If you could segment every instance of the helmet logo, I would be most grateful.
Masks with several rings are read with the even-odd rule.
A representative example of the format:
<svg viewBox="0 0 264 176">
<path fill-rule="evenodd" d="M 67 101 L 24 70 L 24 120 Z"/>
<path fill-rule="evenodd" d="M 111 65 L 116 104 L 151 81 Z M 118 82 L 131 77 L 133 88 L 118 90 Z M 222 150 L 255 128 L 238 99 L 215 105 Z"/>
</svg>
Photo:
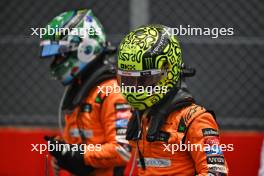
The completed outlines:
<svg viewBox="0 0 264 176">
<path fill-rule="evenodd" d="M 121 69 L 128 70 L 135 70 L 135 65 L 123 64 L 121 64 Z"/>
<path fill-rule="evenodd" d="M 86 63 L 89 62 L 96 57 L 95 51 L 95 47 L 99 46 L 99 44 L 96 40 L 88 38 L 89 39 L 84 39 L 80 44 L 78 48 L 78 54 L 77 52 L 78 58 L 79 60 Z"/>
</svg>

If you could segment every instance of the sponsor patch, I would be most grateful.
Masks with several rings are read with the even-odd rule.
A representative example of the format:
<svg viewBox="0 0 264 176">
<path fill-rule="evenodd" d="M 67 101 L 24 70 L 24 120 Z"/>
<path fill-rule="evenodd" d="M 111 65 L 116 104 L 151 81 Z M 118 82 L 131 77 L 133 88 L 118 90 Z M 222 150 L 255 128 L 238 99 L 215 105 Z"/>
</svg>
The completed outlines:
<svg viewBox="0 0 264 176">
<path fill-rule="evenodd" d="M 93 137 L 93 131 L 91 130 L 83 129 L 73 128 L 72 130 L 71 128 L 69 132 L 71 137 L 79 137 L 80 135 L 81 132 L 83 134 L 85 138 L 89 138 Z"/>
<path fill-rule="evenodd" d="M 227 176 L 227 174 L 223 173 L 218 173 L 220 172 L 214 173 L 208 172 L 208 176 Z"/>
<path fill-rule="evenodd" d="M 215 164 L 224 165 L 225 164 L 225 160 L 223 156 L 207 156 L 207 163 L 210 164 Z"/>
<path fill-rule="evenodd" d="M 119 144 L 120 143 L 128 144 L 128 141 L 126 139 L 126 135 L 116 135 L 116 140 Z"/>
<path fill-rule="evenodd" d="M 205 146 L 205 151 L 207 155 L 222 155 L 223 153 L 220 146 L 219 137 L 207 137 L 209 138 L 205 138 L 204 142 Z"/>
<path fill-rule="evenodd" d="M 223 153 L 220 147 L 221 146 L 215 145 L 211 146 L 208 146 L 206 150 L 206 154 L 209 155 L 222 155 Z"/>
<path fill-rule="evenodd" d="M 152 158 L 144 158 L 145 162 L 145 166 L 148 167 L 161 167 L 159 168 L 166 167 L 170 167 L 171 165 L 171 161 L 170 159 L 166 159 Z M 141 167 L 141 165 L 139 161 L 138 164 L 139 162 L 138 166 Z"/>
<path fill-rule="evenodd" d="M 121 146 L 117 147 L 116 146 L 116 150 L 119 155 L 126 161 L 129 161 L 131 155 L 130 152 L 123 147 Z"/>
<path fill-rule="evenodd" d="M 216 130 L 212 128 L 205 128 L 203 129 L 202 130 L 203 136 L 219 136 L 219 132 Z"/>
<path fill-rule="evenodd" d="M 206 165 L 208 166 L 208 171 L 216 174 L 217 173 L 227 173 L 227 170 L 225 166 L 223 165 L 210 164 Z"/>
<path fill-rule="evenodd" d="M 126 110 L 131 109 L 131 106 L 129 104 L 125 103 L 116 103 L 115 105 L 115 109 L 118 110 Z"/>
<path fill-rule="evenodd" d="M 117 119 L 118 118 L 127 118 L 127 119 L 131 117 L 132 114 L 131 113 L 129 109 L 125 110 L 120 110 L 116 112 Z"/>
<path fill-rule="evenodd" d="M 219 137 L 208 137 L 204 139 L 204 143 L 206 144 L 213 145 L 219 145 L 220 144 Z"/>
<path fill-rule="evenodd" d="M 125 128 L 120 128 L 116 130 L 116 135 L 126 135 L 126 133 L 127 129 Z"/>
<path fill-rule="evenodd" d="M 116 122 L 116 128 L 127 128 L 128 120 L 129 119 L 123 118 L 119 119 L 117 119 Z"/>
</svg>

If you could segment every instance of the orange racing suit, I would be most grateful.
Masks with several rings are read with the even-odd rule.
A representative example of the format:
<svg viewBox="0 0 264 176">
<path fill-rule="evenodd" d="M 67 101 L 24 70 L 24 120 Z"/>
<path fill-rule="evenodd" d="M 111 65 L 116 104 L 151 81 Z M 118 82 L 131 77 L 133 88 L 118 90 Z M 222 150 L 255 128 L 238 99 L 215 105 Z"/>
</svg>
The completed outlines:
<svg viewBox="0 0 264 176">
<path fill-rule="evenodd" d="M 108 176 L 113 175 L 114 166 L 125 166 L 130 154 L 127 149 L 128 143 L 125 139 L 125 137 L 128 119 L 131 116 L 130 107 L 120 93 L 111 92 L 108 96 L 105 91 L 110 87 L 118 85 L 115 79 L 105 81 L 99 85 L 101 90 L 98 87 L 94 87 L 89 93 L 87 97 L 81 106 L 75 108 L 72 113 L 66 114 L 65 119 L 64 139 L 67 143 L 76 144 L 84 143 L 89 145 L 89 150 L 84 155 L 85 164 L 95 168 L 93 172 L 86 175 L 92 175 L 101 176 L 99 175 Z"/>
<path fill-rule="evenodd" d="M 146 139 L 146 135 L 149 123 L 149 119 L 146 112 L 141 119 L 142 127 L 141 137 L 138 142 L 138 148 L 135 140 L 129 141 L 132 146 L 132 154 L 140 158 L 138 149 L 144 158 L 145 169 L 142 168 L 142 164 L 139 158 L 137 161 L 138 171 L 132 169 L 133 173 L 137 173 L 140 175 L 153 176 L 157 175 L 184 176 L 193 176 L 196 174 L 200 176 L 205 176 L 209 175 L 214 176 L 223 176 L 228 174 L 227 164 L 225 160 L 219 144 L 219 130 L 215 120 L 211 113 L 207 111 L 202 107 L 195 104 L 192 104 L 177 111 L 171 112 L 161 127 L 160 132 L 160 140 L 152 142 L 148 142 Z M 181 144 L 185 144 L 189 144 L 189 149 L 187 149 L 182 145 L 182 149 L 179 148 Z M 191 144 L 196 144 L 203 147 L 197 148 L 193 145 L 191 149 Z M 232 150 L 232 147 L 227 148 Z"/>
</svg>

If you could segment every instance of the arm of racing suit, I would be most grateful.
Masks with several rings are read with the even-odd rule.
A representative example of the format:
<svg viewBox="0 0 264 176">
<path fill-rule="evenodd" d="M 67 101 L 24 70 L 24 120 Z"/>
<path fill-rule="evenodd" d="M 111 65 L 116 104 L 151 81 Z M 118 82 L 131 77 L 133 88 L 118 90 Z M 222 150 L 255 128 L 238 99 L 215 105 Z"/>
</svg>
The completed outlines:
<svg viewBox="0 0 264 176">
<path fill-rule="evenodd" d="M 188 130 L 186 141 L 190 141 L 191 144 L 200 144 L 206 148 L 203 149 L 207 151 L 199 150 L 195 151 L 195 150 L 191 151 L 190 153 L 195 163 L 196 173 L 199 176 L 205 176 L 209 175 L 224 176 L 228 175 L 228 171 L 227 164 L 225 160 L 222 152 L 221 149 L 219 151 L 219 130 L 215 120 L 211 114 L 207 112 L 203 113 L 197 117 L 195 119 L 190 125 L 189 132 Z M 212 146 L 214 144 L 217 146 Z"/>
<path fill-rule="evenodd" d="M 126 130 L 127 126 L 128 118 L 131 116 L 130 109 L 122 109 L 117 110 L 116 106 L 117 104 L 121 105 L 127 105 L 123 97 L 118 93 L 112 93 L 106 96 L 102 105 L 100 114 L 101 122 L 103 125 L 104 129 L 105 143 L 101 147 L 101 151 L 89 151 L 85 153 L 84 158 L 86 164 L 98 168 L 103 168 L 117 166 L 122 166 L 126 164 L 129 156 L 129 152 L 122 147 L 121 143 L 129 143 L 125 139 Z M 119 120 L 119 125 L 123 125 L 123 135 L 117 135 L 117 124 Z M 120 117 L 121 115 L 121 119 L 119 119 Z"/>
</svg>

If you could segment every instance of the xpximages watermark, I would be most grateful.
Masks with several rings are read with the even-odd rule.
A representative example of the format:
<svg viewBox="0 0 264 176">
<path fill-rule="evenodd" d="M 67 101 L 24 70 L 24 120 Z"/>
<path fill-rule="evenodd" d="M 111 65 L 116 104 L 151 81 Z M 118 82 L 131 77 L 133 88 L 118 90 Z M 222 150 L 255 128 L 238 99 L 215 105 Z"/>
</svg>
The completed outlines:
<svg viewBox="0 0 264 176">
<path fill-rule="evenodd" d="M 81 38 L 85 38 L 91 35 L 102 35 L 102 29 L 100 28 L 69 28 L 65 27 L 61 28 L 60 27 L 52 28 L 49 26 L 46 27 L 48 28 L 31 28 L 31 35 L 39 36 L 41 38 L 46 35 L 52 36 L 56 34 L 56 35 L 60 35 L 64 36 L 69 34 L 72 35 L 80 36 Z"/>
<path fill-rule="evenodd" d="M 215 39 L 219 37 L 220 36 L 233 36 L 234 34 L 234 28 L 228 27 L 230 28 L 222 27 L 220 28 L 216 27 L 212 28 L 206 27 L 193 27 L 190 25 L 185 26 L 181 25 L 178 26 L 180 27 L 166 28 L 165 29 L 165 34 L 171 35 L 182 36 L 187 36 L 185 35 L 192 36 L 208 36 Z"/>
<path fill-rule="evenodd" d="M 121 86 L 114 84 L 114 86 L 97 86 L 98 90 L 98 93 L 105 93 L 107 97 L 110 93 L 125 93 L 123 94 L 130 93 L 147 93 L 148 96 L 152 96 L 150 95 L 158 93 L 166 94 L 168 90 L 167 86 L 132 86 L 124 86 L 123 82 L 121 85 Z"/>
<path fill-rule="evenodd" d="M 101 144 L 66 144 L 58 143 L 57 140 L 55 144 L 49 142 L 46 144 L 31 144 L 32 148 L 31 147 L 31 151 L 40 152 L 38 153 L 43 154 L 43 152 L 47 151 L 51 152 L 52 151 L 58 151 L 63 152 L 70 151 L 74 152 L 76 151 L 80 151 L 81 154 L 85 154 L 88 151 L 101 151 L 102 149 L 102 148 Z"/>
<path fill-rule="evenodd" d="M 175 154 L 177 152 L 189 151 L 187 152 L 196 151 L 201 151 L 206 153 L 215 154 L 222 154 L 223 151 L 234 151 L 234 145 L 232 144 L 216 144 L 218 143 L 212 144 L 204 144 L 196 143 L 198 144 L 192 143 L 191 144 L 189 140 L 187 143 L 187 144 L 181 142 L 178 144 L 163 144 L 164 149 L 162 150 L 165 152 L 171 152 L 171 154 Z"/>
</svg>

